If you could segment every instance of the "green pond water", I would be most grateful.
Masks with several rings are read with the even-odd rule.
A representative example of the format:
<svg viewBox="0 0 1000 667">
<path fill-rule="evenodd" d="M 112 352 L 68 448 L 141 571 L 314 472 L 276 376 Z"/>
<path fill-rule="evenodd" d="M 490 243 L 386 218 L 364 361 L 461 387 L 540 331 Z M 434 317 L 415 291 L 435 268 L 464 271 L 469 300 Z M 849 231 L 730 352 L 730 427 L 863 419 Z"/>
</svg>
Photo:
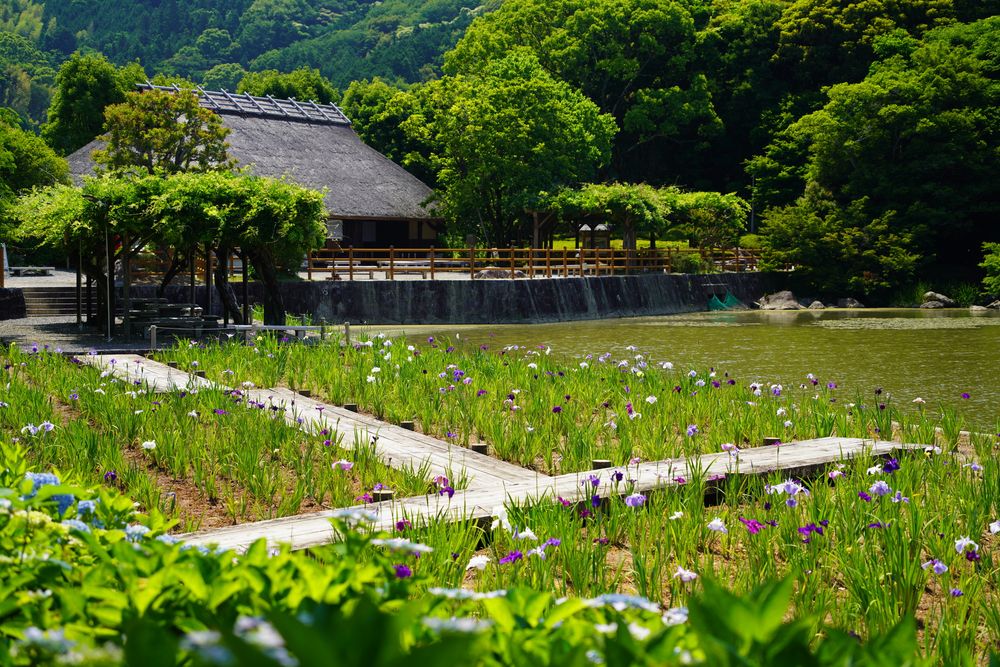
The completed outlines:
<svg viewBox="0 0 1000 667">
<path fill-rule="evenodd" d="M 800 384 L 810 372 L 824 382 L 835 381 L 844 392 L 845 400 L 860 391 L 867 396 L 878 386 L 888 392 L 894 405 L 909 410 L 915 397 L 925 398 L 927 410 L 949 405 L 959 408 L 969 426 L 992 431 L 1000 421 L 1000 313 L 972 314 L 965 310 L 867 309 L 863 310 L 726 312 L 532 325 L 383 327 L 378 330 L 416 335 L 442 335 L 492 347 L 511 344 L 551 346 L 552 352 L 575 357 L 611 351 L 616 361 L 632 354 L 624 348 L 632 344 L 653 361 L 670 360 L 678 370 L 713 368 L 742 380 Z"/>
</svg>

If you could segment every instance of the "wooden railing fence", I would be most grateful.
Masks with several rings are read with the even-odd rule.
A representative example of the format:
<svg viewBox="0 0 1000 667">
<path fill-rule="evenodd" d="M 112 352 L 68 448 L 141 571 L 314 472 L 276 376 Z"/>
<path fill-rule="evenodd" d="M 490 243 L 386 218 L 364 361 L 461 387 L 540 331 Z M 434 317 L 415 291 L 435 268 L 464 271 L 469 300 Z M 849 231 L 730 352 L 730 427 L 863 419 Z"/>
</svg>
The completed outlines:
<svg viewBox="0 0 1000 667">
<path fill-rule="evenodd" d="M 304 259 L 300 271 L 309 280 L 337 279 L 393 279 L 418 275 L 430 280 L 450 277 L 483 278 L 540 278 L 606 276 L 648 273 L 704 273 L 757 271 L 760 258 L 759 251 L 743 248 L 709 249 L 667 248 L 627 250 L 621 249 L 553 248 L 398 248 L 391 246 L 384 248 L 317 249 Z M 131 261 L 132 282 L 152 282 L 161 280 L 170 266 L 170 258 L 160 254 L 139 255 Z M 196 282 L 203 282 L 210 267 L 201 253 L 195 261 L 193 273 Z M 230 257 L 229 274 L 235 280 L 243 273 L 238 254 Z M 189 262 L 176 274 L 179 282 L 187 282 L 192 272 Z"/>
</svg>

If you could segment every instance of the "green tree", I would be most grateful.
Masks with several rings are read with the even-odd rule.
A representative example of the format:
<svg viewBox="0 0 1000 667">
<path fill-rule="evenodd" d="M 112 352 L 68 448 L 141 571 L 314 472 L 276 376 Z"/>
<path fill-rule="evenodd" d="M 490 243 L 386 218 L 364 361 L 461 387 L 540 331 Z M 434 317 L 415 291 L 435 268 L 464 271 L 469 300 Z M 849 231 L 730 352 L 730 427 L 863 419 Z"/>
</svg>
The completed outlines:
<svg viewBox="0 0 1000 667">
<path fill-rule="evenodd" d="M 782 65 L 782 73 L 802 89 L 818 92 L 821 85 L 839 82 L 857 82 L 864 77 L 874 56 L 874 45 L 879 36 L 902 30 L 916 37 L 935 27 L 947 24 L 954 20 L 953 0 L 852 0 L 795 0 L 783 13 L 775 26 L 781 32 L 775 60 Z"/>
<path fill-rule="evenodd" d="M 746 188 L 747 183 L 744 162 L 764 149 L 772 138 L 773 132 L 793 120 L 784 118 L 781 99 L 788 93 L 788 83 L 772 59 L 778 44 L 780 33 L 776 23 L 788 5 L 787 0 L 716 0 L 713 4 L 715 12 L 705 28 L 698 34 L 698 60 L 707 75 L 712 102 L 723 126 L 722 133 L 712 141 L 712 149 L 703 154 L 709 182 L 715 187 L 726 190 Z"/>
<path fill-rule="evenodd" d="M 135 84 L 145 80 L 145 73 L 137 63 L 118 69 L 100 54 L 85 54 L 75 53 L 62 65 L 56 78 L 57 88 L 48 112 L 48 121 L 42 128 L 42 136 L 58 153 L 66 155 L 85 145 L 100 133 L 104 122 L 104 109 L 109 105 L 122 102 L 128 92 L 134 89 Z"/>
<path fill-rule="evenodd" d="M 363 141 L 405 168 L 430 186 L 436 185 L 436 175 L 428 158 L 431 153 L 432 138 L 426 133 L 405 132 L 404 121 L 419 113 L 424 119 L 433 116 L 433 110 L 429 107 L 431 95 L 426 93 L 419 86 L 409 90 L 402 90 L 376 78 L 370 81 L 353 81 L 345 93 L 342 103 L 342 109 L 351 120 L 355 130 Z"/>
<path fill-rule="evenodd" d="M 533 56 L 520 52 L 488 64 L 480 74 L 451 76 L 425 85 L 424 93 L 435 113 L 430 117 L 422 113 L 412 115 L 403 123 L 407 134 L 432 145 L 431 161 L 438 175 L 438 201 L 443 212 L 457 224 L 456 231 L 474 233 L 490 244 L 506 244 L 518 239 L 525 210 L 537 206 L 543 194 L 591 177 L 608 160 L 615 129 L 614 121 L 576 90 L 546 73 Z"/>
<path fill-rule="evenodd" d="M 10 118 L 0 113 L 0 230 L 6 237 L 6 228 L 12 223 L 9 219 L 9 209 L 18 195 L 35 187 L 51 185 L 58 183 L 68 183 L 68 167 L 65 160 L 55 154 L 53 150 L 34 134 L 27 132 L 12 124 Z"/>
<path fill-rule="evenodd" d="M 631 181 L 668 182 L 698 180 L 697 165 L 722 128 L 713 106 L 708 81 L 697 64 L 697 22 L 691 8 L 698 9 L 698 3 L 656 0 L 508 0 L 496 11 L 477 18 L 455 49 L 446 55 L 445 70 L 449 73 L 475 73 L 492 61 L 503 59 L 510 51 L 527 50 L 537 56 L 543 70 L 581 90 L 606 113 L 612 114 L 621 129 L 615 144 L 611 176 Z"/>
<path fill-rule="evenodd" d="M 869 294 L 903 284 L 912 277 L 919 257 L 914 251 L 911 235 L 897 230 L 894 211 L 873 219 L 869 216 L 867 199 L 859 199 L 842 208 L 815 184 L 810 184 L 804 196 L 793 205 L 767 211 L 763 237 L 764 253 L 762 269 L 794 267 L 795 273 L 817 289 L 831 295 L 856 294 Z"/>
<path fill-rule="evenodd" d="M 238 63 L 223 63 L 213 67 L 206 72 L 202 80 L 203 87 L 208 90 L 220 90 L 235 91 L 240 82 L 247 73 L 245 69 Z"/>
<path fill-rule="evenodd" d="M 804 211 L 773 210 L 767 215 L 785 226 L 792 219 L 837 221 L 848 242 L 849 225 L 858 224 L 863 231 L 873 220 L 887 227 L 889 236 L 901 242 L 900 251 L 920 256 L 922 268 L 971 273 L 981 243 L 995 237 L 995 222 L 1000 210 L 995 170 L 1000 141 L 1000 123 L 994 110 L 1000 106 L 1000 85 L 995 76 L 998 63 L 996 44 L 1000 43 L 1000 16 L 970 24 L 959 24 L 929 32 L 924 43 L 907 55 L 896 55 L 875 64 L 863 82 L 831 86 L 825 107 L 796 121 L 784 134 L 804 153 L 804 163 L 784 164 L 772 154 L 754 164 L 772 177 L 777 173 L 802 174 L 808 195 L 790 206 Z M 797 242 L 792 236 L 778 235 L 768 242 L 771 249 L 793 258 Z M 820 271 L 843 272 L 843 266 L 828 264 L 812 267 Z M 882 286 L 886 280 L 864 281 L 874 287 Z M 903 275 L 898 271 L 874 271 L 882 275 Z"/>
<path fill-rule="evenodd" d="M 314 101 L 327 104 L 339 102 L 340 94 L 329 81 L 316 69 L 304 67 L 288 73 L 283 73 L 276 70 L 268 70 L 257 72 L 248 72 L 237 85 L 237 92 L 261 96 L 269 95 L 285 99 L 292 98 L 305 101 Z"/>
<path fill-rule="evenodd" d="M 223 125 L 220 116 L 201 106 L 197 94 L 189 90 L 173 91 L 153 90 L 129 93 L 125 102 L 108 107 L 106 111 L 106 134 L 102 137 L 106 142 L 106 147 L 93 153 L 97 164 L 112 170 L 138 168 L 148 173 L 217 170 L 230 168 L 234 163 L 227 156 L 225 138 L 230 130 Z"/>
<path fill-rule="evenodd" d="M 984 292 L 989 296 L 1000 298 L 1000 243 L 983 243 L 982 250 L 984 256 L 983 260 L 979 265 L 985 272 L 983 283 Z"/>
</svg>

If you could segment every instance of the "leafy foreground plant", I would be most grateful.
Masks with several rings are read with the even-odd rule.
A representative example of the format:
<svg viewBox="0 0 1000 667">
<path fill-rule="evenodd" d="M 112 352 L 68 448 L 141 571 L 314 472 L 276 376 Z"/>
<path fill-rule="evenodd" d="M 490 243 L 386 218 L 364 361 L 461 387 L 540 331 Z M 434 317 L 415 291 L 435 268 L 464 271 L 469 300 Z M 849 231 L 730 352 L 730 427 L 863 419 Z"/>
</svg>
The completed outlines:
<svg viewBox="0 0 1000 667">
<path fill-rule="evenodd" d="M 22 448 L 0 445 L 0 631 L 0 665 L 88 664 L 199 665 L 440 665 L 469 664 L 500 665 L 645 664 L 782 665 L 918 664 L 915 625 L 908 617 L 886 635 L 862 643 L 845 633 L 833 632 L 815 638 L 804 621 L 784 622 L 794 585 L 790 579 L 768 582 L 741 598 L 706 578 L 703 594 L 692 597 L 691 608 L 663 609 L 643 597 L 619 594 L 555 599 L 554 594 L 524 589 L 481 592 L 431 587 L 419 596 L 414 593 L 427 584 L 401 561 L 421 557 L 430 547 L 368 528 L 375 515 L 363 509 L 343 509 L 333 521 L 340 541 L 309 553 L 270 549 L 260 540 L 242 554 L 188 546 L 163 533 L 171 526 L 156 514 L 139 517 L 128 499 L 108 491 L 63 486 L 55 474 L 29 472 Z"/>
</svg>

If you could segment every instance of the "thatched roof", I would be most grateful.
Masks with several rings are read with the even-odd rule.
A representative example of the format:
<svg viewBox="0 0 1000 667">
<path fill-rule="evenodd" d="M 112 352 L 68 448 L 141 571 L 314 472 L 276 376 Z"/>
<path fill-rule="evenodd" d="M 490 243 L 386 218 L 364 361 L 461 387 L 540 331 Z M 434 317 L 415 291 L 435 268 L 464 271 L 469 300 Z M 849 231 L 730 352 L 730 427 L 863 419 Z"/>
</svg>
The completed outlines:
<svg viewBox="0 0 1000 667">
<path fill-rule="evenodd" d="M 224 125 L 232 130 L 227 138 L 230 157 L 256 174 L 271 177 L 285 177 L 306 187 L 328 190 L 324 201 L 332 218 L 395 219 L 418 220 L 436 218 L 422 204 L 431 194 L 430 188 L 401 167 L 361 141 L 339 109 L 330 105 L 313 105 L 269 98 L 255 98 L 263 107 L 259 110 L 250 109 L 251 102 L 243 101 L 235 107 L 223 108 L 217 102 L 224 93 L 201 92 L 202 105 L 220 114 Z M 94 165 L 91 154 L 103 144 L 96 140 L 67 157 L 71 175 L 79 185 L 83 176 L 92 174 Z M 294 107 L 302 109 L 304 113 L 294 114 Z M 293 111 L 285 117 L 281 108 Z M 269 101 L 275 105 L 264 108 Z M 329 109 L 335 109 L 338 117 Z"/>
</svg>

